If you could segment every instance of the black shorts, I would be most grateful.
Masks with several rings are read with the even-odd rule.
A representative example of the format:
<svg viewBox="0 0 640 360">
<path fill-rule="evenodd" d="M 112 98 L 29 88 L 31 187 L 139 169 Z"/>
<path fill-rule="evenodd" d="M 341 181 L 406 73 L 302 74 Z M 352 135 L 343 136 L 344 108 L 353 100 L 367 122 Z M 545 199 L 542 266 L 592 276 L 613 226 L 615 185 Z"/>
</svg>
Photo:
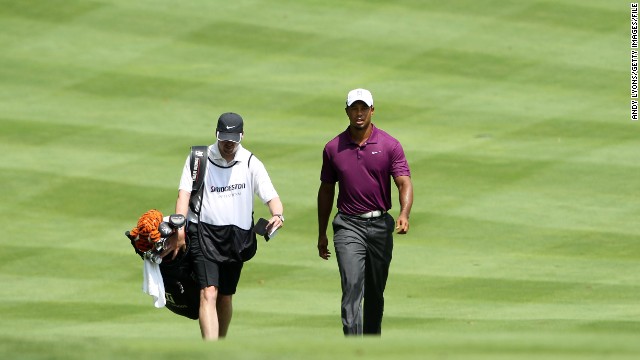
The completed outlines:
<svg viewBox="0 0 640 360">
<path fill-rule="evenodd" d="M 207 259 L 204 255 L 201 249 L 200 243 L 197 236 L 197 226 L 194 224 L 189 224 L 187 231 L 187 235 L 189 240 L 189 254 L 200 288 L 204 288 L 210 286 L 214 286 L 218 288 L 219 294 L 226 295 L 231 295 L 235 294 L 240 277 L 243 264 L 242 262 L 218 263 Z"/>
</svg>

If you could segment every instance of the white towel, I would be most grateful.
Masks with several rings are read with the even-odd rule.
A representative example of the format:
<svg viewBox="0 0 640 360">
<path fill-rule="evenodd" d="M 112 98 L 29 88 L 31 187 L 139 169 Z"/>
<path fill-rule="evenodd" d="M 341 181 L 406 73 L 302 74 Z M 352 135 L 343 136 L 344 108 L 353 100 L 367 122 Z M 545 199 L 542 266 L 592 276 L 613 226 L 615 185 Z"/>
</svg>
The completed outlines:
<svg viewBox="0 0 640 360">
<path fill-rule="evenodd" d="M 151 295 L 154 299 L 154 306 L 157 308 L 161 308 L 166 305 L 165 290 L 162 276 L 160 270 L 159 264 L 157 264 L 148 259 L 144 259 L 143 274 L 143 282 L 142 289 L 144 293 Z"/>
</svg>

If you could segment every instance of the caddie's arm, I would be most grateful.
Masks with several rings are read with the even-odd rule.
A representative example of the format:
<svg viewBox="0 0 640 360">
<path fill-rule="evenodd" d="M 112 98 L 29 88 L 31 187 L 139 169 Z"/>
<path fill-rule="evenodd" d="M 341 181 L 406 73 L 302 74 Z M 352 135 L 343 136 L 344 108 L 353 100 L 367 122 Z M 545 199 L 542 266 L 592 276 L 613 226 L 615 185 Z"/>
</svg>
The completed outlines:
<svg viewBox="0 0 640 360">
<path fill-rule="evenodd" d="M 276 197 L 267 202 L 267 205 L 272 216 L 267 226 L 267 230 L 270 232 L 274 230 L 271 229 L 277 229 L 283 226 L 284 219 L 283 212 L 283 205 L 279 197 Z"/>
<path fill-rule="evenodd" d="M 168 239 L 168 243 L 165 247 L 165 251 L 161 254 L 163 257 L 171 253 L 172 253 L 172 259 L 176 259 L 175 258 L 181 249 L 186 250 L 185 231 L 186 225 L 177 230 L 175 234 Z M 178 196 L 176 202 L 175 213 L 184 215 L 186 219 L 189 206 L 190 197 L 191 193 L 187 191 L 183 190 L 179 190 Z"/>
</svg>

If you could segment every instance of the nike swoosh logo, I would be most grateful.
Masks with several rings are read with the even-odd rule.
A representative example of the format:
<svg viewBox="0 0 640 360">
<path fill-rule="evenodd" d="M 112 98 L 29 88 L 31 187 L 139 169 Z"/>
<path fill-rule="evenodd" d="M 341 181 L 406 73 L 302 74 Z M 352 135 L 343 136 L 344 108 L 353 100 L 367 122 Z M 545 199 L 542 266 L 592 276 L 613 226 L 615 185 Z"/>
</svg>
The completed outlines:
<svg viewBox="0 0 640 360">
<path fill-rule="evenodd" d="M 226 126 L 227 129 L 232 129 L 236 127 L 237 126 Z"/>
</svg>

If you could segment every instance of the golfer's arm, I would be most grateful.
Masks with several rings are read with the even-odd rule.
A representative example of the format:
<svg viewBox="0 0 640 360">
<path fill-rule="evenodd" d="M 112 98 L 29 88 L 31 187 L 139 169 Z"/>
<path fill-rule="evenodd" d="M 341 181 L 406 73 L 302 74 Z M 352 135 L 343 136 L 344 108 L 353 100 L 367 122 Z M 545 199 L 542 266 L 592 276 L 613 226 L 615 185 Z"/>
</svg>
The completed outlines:
<svg viewBox="0 0 640 360">
<path fill-rule="evenodd" d="M 335 184 L 328 183 L 322 182 L 318 191 L 317 203 L 318 213 L 318 232 L 319 236 L 326 236 L 326 233 L 335 195 Z"/>
<path fill-rule="evenodd" d="M 413 202 L 413 188 L 410 176 L 397 176 L 394 180 L 398 189 L 399 194 L 400 212 L 400 216 L 406 216 L 407 220 L 409 217 Z"/>
</svg>

